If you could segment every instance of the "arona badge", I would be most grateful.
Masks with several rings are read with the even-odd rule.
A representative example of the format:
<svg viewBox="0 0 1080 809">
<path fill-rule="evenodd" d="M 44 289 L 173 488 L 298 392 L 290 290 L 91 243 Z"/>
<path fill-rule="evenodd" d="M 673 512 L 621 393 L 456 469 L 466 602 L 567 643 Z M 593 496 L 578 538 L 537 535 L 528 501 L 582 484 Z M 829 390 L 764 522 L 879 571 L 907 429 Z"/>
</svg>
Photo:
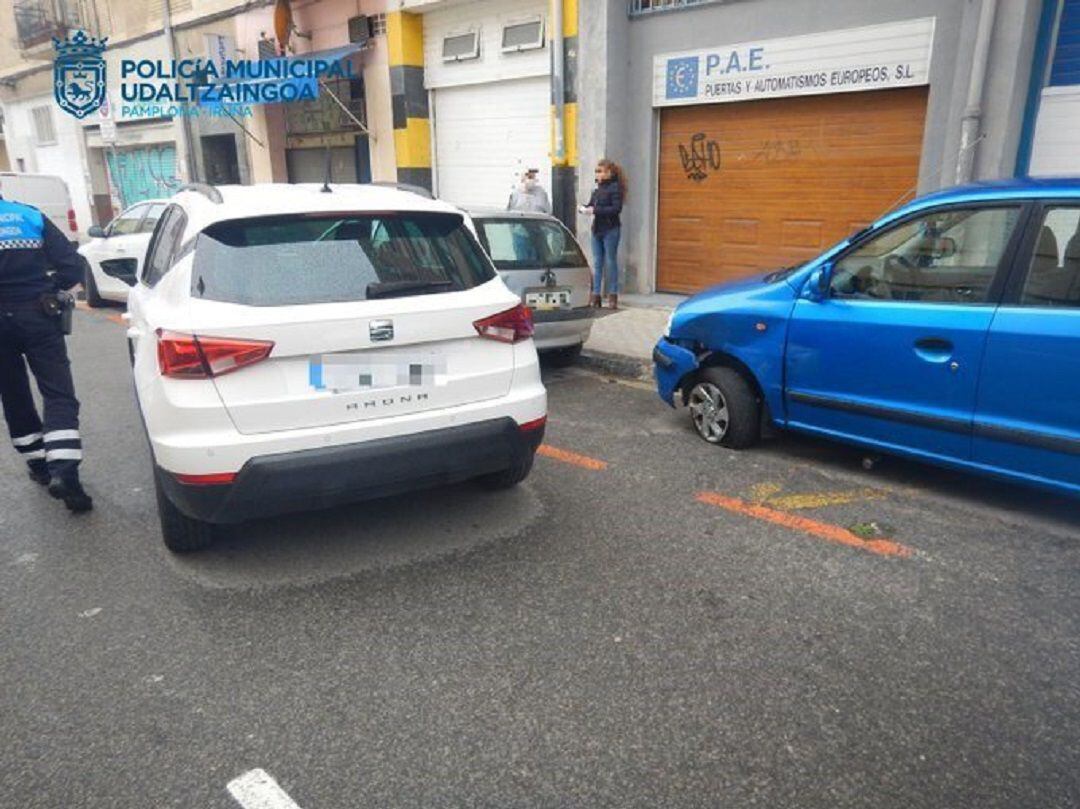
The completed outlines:
<svg viewBox="0 0 1080 809">
<path fill-rule="evenodd" d="M 106 46 L 107 38 L 98 39 L 88 36 L 81 30 L 65 40 L 52 38 L 57 55 L 54 65 L 54 96 L 59 106 L 74 117 L 82 119 L 99 108 L 105 99 L 106 83 L 106 63 L 101 55 Z"/>
</svg>

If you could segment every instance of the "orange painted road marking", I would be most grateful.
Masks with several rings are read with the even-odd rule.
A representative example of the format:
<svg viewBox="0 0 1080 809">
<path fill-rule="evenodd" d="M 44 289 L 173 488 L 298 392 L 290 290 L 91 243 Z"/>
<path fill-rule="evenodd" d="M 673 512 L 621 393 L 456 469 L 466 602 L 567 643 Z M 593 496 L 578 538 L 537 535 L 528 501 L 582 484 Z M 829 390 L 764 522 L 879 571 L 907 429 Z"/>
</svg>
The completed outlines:
<svg viewBox="0 0 1080 809">
<path fill-rule="evenodd" d="M 537 451 L 539 455 L 594 471 L 598 471 L 606 469 L 608 465 L 606 462 L 566 450 L 556 448 L 546 444 L 542 444 Z"/>
<path fill-rule="evenodd" d="M 82 311 L 86 311 L 106 319 L 119 325 L 126 325 L 121 314 L 115 313 L 107 313 L 96 311 L 90 308 L 85 301 L 76 301 L 76 308 Z"/>
<path fill-rule="evenodd" d="M 820 522 L 797 515 L 790 514 L 712 492 L 699 492 L 695 498 L 700 502 L 778 525 L 835 543 L 868 551 L 883 556 L 909 558 L 913 552 L 911 548 L 889 540 L 882 539 L 866 540 L 839 526 Z"/>
</svg>

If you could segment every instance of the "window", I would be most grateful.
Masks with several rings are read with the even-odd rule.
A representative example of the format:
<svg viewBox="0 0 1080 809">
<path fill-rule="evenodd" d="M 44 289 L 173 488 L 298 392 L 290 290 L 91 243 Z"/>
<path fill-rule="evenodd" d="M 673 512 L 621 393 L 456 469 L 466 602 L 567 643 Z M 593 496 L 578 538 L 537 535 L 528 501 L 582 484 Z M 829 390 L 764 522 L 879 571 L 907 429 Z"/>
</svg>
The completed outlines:
<svg viewBox="0 0 1080 809">
<path fill-rule="evenodd" d="M 725 0 L 629 0 L 629 7 L 628 12 L 631 17 L 645 15 L 654 13 L 674 10 L 720 2 Z"/>
<path fill-rule="evenodd" d="M 108 225 L 107 233 L 109 237 L 131 235 L 139 232 L 140 223 L 149 206 L 146 205 L 136 205 L 124 211 Z"/>
<path fill-rule="evenodd" d="M 266 216 L 212 224 L 198 236 L 192 280 L 192 295 L 208 299 L 254 306 L 279 306 L 351 301 L 465 290 L 494 278 L 493 270 L 459 216 L 438 213 Z"/>
<path fill-rule="evenodd" d="M 31 109 L 35 138 L 36 145 L 46 145 L 57 143 L 57 138 L 52 115 L 52 110 L 47 106 L 41 106 Z"/>
<path fill-rule="evenodd" d="M 370 16 L 371 34 L 373 36 L 385 35 L 387 32 L 387 20 L 386 13 L 382 12 Z"/>
<path fill-rule="evenodd" d="M 442 55 L 443 61 L 462 61 L 479 57 L 479 35 L 477 31 L 470 32 L 448 36 L 443 39 Z"/>
<path fill-rule="evenodd" d="M 544 31 L 542 19 L 538 17 L 531 20 L 508 24 L 503 28 L 502 37 L 502 52 L 517 52 L 542 48 L 544 44 Z"/>
<path fill-rule="evenodd" d="M 991 286 L 1019 217 L 1019 207 L 1002 208 L 942 209 L 903 222 L 867 239 L 836 262 L 831 281 L 831 293 L 836 298 L 942 303 L 980 304 L 988 301 Z"/>
<path fill-rule="evenodd" d="M 178 206 L 172 205 L 167 209 L 156 227 L 148 249 L 147 256 L 143 272 L 143 281 L 149 286 L 155 286 L 171 267 L 187 222 L 186 214 Z"/>
<path fill-rule="evenodd" d="M 1047 307 L 1080 307 L 1080 208 L 1058 208 L 1048 208 L 1043 219 L 1020 299 L 1021 305 Z"/>
<path fill-rule="evenodd" d="M 477 220 L 481 240 L 497 268 L 501 270 L 528 269 L 543 269 L 563 267 L 588 267 L 587 262 L 574 238 L 561 224 L 546 219 L 509 218 Z"/>
<path fill-rule="evenodd" d="M 152 233 L 155 228 L 158 221 L 161 217 L 166 207 L 165 203 L 155 203 L 148 206 L 148 210 L 139 228 L 139 233 Z"/>
</svg>

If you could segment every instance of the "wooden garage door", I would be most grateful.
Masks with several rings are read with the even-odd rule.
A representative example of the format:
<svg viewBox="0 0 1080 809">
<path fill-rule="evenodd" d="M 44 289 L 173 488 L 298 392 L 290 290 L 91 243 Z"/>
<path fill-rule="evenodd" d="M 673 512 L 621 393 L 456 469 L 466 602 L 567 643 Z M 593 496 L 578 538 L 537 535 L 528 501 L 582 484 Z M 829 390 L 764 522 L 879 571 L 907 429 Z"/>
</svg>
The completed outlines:
<svg viewBox="0 0 1080 809">
<path fill-rule="evenodd" d="M 913 195 L 917 184 L 927 96 L 926 87 L 672 108 L 662 111 L 658 235 L 658 290 L 692 293 L 711 284 L 805 261 Z"/>
</svg>

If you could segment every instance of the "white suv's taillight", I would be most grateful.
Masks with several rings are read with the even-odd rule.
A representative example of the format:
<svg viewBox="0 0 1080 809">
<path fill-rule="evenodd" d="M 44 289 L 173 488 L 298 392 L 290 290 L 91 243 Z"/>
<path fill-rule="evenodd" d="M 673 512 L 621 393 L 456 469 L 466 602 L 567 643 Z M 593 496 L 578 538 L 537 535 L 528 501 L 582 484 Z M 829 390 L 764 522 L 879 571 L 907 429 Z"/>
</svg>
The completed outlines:
<svg viewBox="0 0 1080 809">
<path fill-rule="evenodd" d="M 532 317 L 530 310 L 520 303 L 513 308 L 481 320 L 474 322 L 474 326 L 481 337 L 508 343 L 514 343 L 528 339 L 533 336 L 534 328 Z"/>
<path fill-rule="evenodd" d="M 220 376 L 261 361 L 268 358 L 275 344 L 271 341 L 264 341 L 198 336 L 158 330 L 158 354 L 159 368 L 163 376 L 184 379 L 202 379 Z"/>
</svg>

